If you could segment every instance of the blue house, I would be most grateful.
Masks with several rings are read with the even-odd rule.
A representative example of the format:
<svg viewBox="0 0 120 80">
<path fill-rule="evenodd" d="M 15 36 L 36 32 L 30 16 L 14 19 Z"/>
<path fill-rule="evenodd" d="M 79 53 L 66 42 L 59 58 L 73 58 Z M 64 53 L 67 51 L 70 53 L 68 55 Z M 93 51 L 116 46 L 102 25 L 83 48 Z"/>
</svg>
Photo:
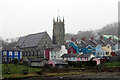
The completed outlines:
<svg viewBox="0 0 120 80">
<path fill-rule="evenodd" d="M 102 51 L 102 46 L 98 44 L 97 46 L 93 48 L 93 54 L 97 57 L 103 57 L 105 55 L 103 49 Z"/>
<path fill-rule="evenodd" d="M 22 52 L 19 50 L 15 48 L 10 46 L 11 45 L 5 45 L 7 46 L 3 46 L 2 51 L 2 60 L 6 62 L 10 61 L 16 58 L 16 59 L 20 60 L 22 57 Z"/>
<path fill-rule="evenodd" d="M 86 54 L 88 54 L 92 53 L 93 49 L 92 46 L 88 45 L 87 47 L 82 48 L 82 52 Z"/>
<path fill-rule="evenodd" d="M 92 40 L 83 40 L 85 41 L 81 41 L 81 49 L 83 53 L 87 54 L 91 54 L 91 53 L 95 54 L 95 50 L 94 47 L 98 44 L 94 44 L 96 43 Z"/>
</svg>

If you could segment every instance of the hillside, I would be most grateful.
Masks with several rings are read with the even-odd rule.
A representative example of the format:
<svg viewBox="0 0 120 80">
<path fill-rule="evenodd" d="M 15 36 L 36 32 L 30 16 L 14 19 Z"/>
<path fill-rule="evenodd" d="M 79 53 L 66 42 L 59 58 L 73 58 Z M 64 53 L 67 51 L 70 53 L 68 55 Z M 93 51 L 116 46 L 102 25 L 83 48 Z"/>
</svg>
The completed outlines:
<svg viewBox="0 0 120 80">
<path fill-rule="evenodd" d="M 113 35 L 118 36 L 118 23 L 111 23 L 113 24 L 108 24 L 103 27 L 100 29 L 96 30 L 82 31 L 78 31 L 77 34 L 72 34 L 68 33 L 65 35 L 65 39 L 68 40 L 69 40 L 73 37 L 79 39 L 83 38 L 81 37 L 86 37 L 86 39 L 90 39 L 88 38 L 92 36 L 96 37 L 98 35 Z"/>
</svg>

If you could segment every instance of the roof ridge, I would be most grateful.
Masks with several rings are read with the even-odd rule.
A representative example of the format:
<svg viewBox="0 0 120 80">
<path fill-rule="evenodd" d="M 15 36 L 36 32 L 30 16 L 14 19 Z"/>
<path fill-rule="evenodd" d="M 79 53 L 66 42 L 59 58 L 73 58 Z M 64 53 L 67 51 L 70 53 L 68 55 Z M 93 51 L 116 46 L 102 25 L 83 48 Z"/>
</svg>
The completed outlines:
<svg viewBox="0 0 120 80">
<path fill-rule="evenodd" d="M 37 33 L 29 34 L 26 36 L 34 35 L 46 33 L 46 31 Z"/>
</svg>

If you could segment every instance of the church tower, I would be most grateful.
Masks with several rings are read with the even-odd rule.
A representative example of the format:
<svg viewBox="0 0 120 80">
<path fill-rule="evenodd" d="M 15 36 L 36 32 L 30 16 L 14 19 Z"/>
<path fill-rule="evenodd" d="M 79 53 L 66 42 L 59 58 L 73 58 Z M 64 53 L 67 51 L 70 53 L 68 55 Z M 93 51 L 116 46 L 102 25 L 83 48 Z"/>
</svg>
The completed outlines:
<svg viewBox="0 0 120 80">
<path fill-rule="evenodd" d="M 65 27 L 64 21 L 64 17 L 62 21 L 61 21 L 60 17 L 57 17 L 57 20 L 53 19 L 53 44 L 57 45 L 61 45 L 64 44 L 65 40 L 64 37 L 65 39 L 65 30 L 64 25 Z"/>
</svg>

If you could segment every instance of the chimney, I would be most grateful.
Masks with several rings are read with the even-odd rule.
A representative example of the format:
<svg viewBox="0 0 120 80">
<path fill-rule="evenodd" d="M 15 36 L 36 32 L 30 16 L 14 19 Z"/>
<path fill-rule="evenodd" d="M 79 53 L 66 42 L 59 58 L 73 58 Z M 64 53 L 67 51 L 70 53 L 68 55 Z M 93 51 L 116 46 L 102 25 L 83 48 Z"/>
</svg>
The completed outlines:
<svg viewBox="0 0 120 80">
<path fill-rule="evenodd" d="M 109 37 L 109 40 L 111 40 L 111 37 Z"/>
<path fill-rule="evenodd" d="M 91 40 L 94 40 L 94 37 L 91 37 Z"/>
<path fill-rule="evenodd" d="M 75 42 L 75 40 L 72 36 L 71 41 Z"/>
<path fill-rule="evenodd" d="M 100 39 L 103 40 L 103 36 L 101 36 Z"/>
<path fill-rule="evenodd" d="M 87 39 L 84 37 L 82 37 L 81 40 L 85 41 Z"/>
</svg>

